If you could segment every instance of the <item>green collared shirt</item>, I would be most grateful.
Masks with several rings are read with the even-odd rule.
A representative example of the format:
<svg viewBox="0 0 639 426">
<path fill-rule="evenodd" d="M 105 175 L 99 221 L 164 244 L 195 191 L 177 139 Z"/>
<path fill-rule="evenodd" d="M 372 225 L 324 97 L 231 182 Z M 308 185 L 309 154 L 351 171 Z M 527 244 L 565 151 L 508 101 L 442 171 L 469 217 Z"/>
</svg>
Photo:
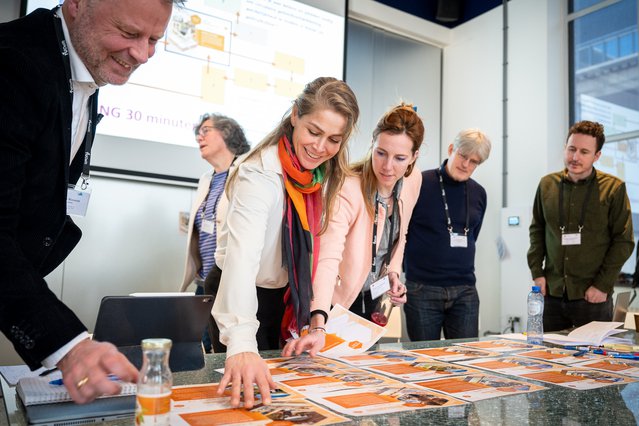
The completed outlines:
<svg viewBox="0 0 639 426">
<path fill-rule="evenodd" d="M 594 169 L 589 177 L 576 183 L 568 179 L 567 170 L 547 175 L 540 180 L 534 202 L 532 222 L 529 229 L 530 239 L 530 247 L 528 253 L 528 263 L 533 279 L 545 276 L 549 294 L 556 297 L 562 297 L 565 291 L 570 300 L 584 299 L 585 291 L 592 285 L 604 292 L 611 294 L 621 268 L 632 252 L 634 247 L 631 209 L 624 182 L 613 176 Z M 562 246 L 562 233 L 559 222 L 560 217 L 559 202 L 563 186 L 563 214 L 565 233 L 577 233 L 584 204 L 586 208 L 580 245 Z M 590 191 L 589 200 L 584 201 Z M 588 190 L 589 185 L 593 185 L 592 190 Z"/>
</svg>

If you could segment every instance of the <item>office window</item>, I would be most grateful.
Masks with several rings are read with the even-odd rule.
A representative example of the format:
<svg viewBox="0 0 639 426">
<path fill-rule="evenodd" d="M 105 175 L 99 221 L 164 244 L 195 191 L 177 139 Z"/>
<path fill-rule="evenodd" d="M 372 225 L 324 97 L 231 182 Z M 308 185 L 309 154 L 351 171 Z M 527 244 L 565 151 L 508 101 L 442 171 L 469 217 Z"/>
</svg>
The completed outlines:
<svg viewBox="0 0 639 426">
<path fill-rule="evenodd" d="M 571 123 L 581 120 L 592 120 L 602 123 L 605 127 L 607 141 L 603 148 L 601 157 L 595 165 L 597 169 L 615 175 L 625 181 L 632 208 L 635 238 L 639 238 L 639 79 L 638 0 L 603 1 L 599 0 L 569 0 L 569 6 L 569 59 L 570 113 Z M 624 267 L 623 272 L 634 271 L 635 259 L 634 254 Z"/>
<path fill-rule="evenodd" d="M 605 0 L 575 0 L 571 1 L 569 0 L 569 10 L 572 14 L 572 12 L 577 12 L 587 8 L 595 5 L 604 1 Z"/>
<path fill-rule="evenodd" d="M 639 83 L 637 13 L 637 0 L 623 0 L 579 17 L 569 22 L 571 61 L 571 118 L 575 121 L 583 119 L 593 119 L 605 125 L 608 136 L 639 130 Z"/>
</svg>

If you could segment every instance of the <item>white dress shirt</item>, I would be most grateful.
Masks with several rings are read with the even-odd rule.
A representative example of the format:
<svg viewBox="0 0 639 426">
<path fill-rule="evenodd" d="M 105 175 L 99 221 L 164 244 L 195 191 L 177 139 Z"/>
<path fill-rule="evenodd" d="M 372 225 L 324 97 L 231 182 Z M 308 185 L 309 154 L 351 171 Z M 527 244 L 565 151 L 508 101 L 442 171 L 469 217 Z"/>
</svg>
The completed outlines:
<svg viewBox="0 0 639 426">
<path fill-rule="evenodd" d="M 72 161 L 80 147 L 85 136 L 89 118 L 88 103 L 89 97 L 96 91 L 97 87 L 91 75 L 73 47 L 67 26 L 62 14 L 62 7 L 56 12 L 61 21 L 64 35 L 68 50 L 71 69 L 71 76 L 74 89 L 72 109 L 72 143 L 70 161 Z M 52 368 L 78 343 L 90 337 L 87 332 L 82 332 L 71 341 L 43 360 L 42 365 L 46 368 Z"/>
</svg>

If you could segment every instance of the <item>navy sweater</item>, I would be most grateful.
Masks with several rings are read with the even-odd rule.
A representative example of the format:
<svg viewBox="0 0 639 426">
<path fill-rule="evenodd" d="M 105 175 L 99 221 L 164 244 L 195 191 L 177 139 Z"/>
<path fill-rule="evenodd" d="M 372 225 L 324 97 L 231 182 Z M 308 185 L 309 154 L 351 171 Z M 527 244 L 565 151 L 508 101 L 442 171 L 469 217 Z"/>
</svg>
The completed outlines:
<svg viewBox="0 0 639 426">
<path fill-rule="evenodd" d="M 442 175 L 454 233 L 463 234 L 466 221 L 466 190 L 469 191 L 470 216 L 467 248 L 450 247 L 450 239 L 438 177 L 436 169 L 424 171 L 420 194 L 413 212 L 408 230 L 404 261 L 406 279 L 427 285 L 440 286 L 474 285 L 476 281 L 474 270 L 475 246 L 482 224 L 487 202 L 486 192 L 483 187 L 471 179 L 465 182 L 454 181 L 446 172 L 447 159 L 439 169 Z"/>
</svg>

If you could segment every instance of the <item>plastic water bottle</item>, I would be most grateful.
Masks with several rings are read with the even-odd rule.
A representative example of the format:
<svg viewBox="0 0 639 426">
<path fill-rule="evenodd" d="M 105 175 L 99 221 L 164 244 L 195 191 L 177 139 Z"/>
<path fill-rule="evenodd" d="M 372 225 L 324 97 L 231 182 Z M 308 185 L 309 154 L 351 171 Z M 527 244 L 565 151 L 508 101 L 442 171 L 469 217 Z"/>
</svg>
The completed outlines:
<svg viewBox="0 0 639 426">
<path fill-rule="evenodd" d="M 162 426 L 170 424 L 170 415 L 172 384 L 172 374 L 168 366 L 169 355 L 172 344 L 171 339 L 146 339 L 142 340 L 143 363 L 137 386 L 135 425 Z"/>
<path fill-rule="evenodd" d="M 527 343 L 532 344 L 543 344 L 543 321 L 544 299 L 539 286 L 532 286 L 532 291 L 528 294 L 527 301 L 527 311 L 528 315 L 527 324 L 527 330 L 526 334 L 527 338 Z"/>
</svg>

